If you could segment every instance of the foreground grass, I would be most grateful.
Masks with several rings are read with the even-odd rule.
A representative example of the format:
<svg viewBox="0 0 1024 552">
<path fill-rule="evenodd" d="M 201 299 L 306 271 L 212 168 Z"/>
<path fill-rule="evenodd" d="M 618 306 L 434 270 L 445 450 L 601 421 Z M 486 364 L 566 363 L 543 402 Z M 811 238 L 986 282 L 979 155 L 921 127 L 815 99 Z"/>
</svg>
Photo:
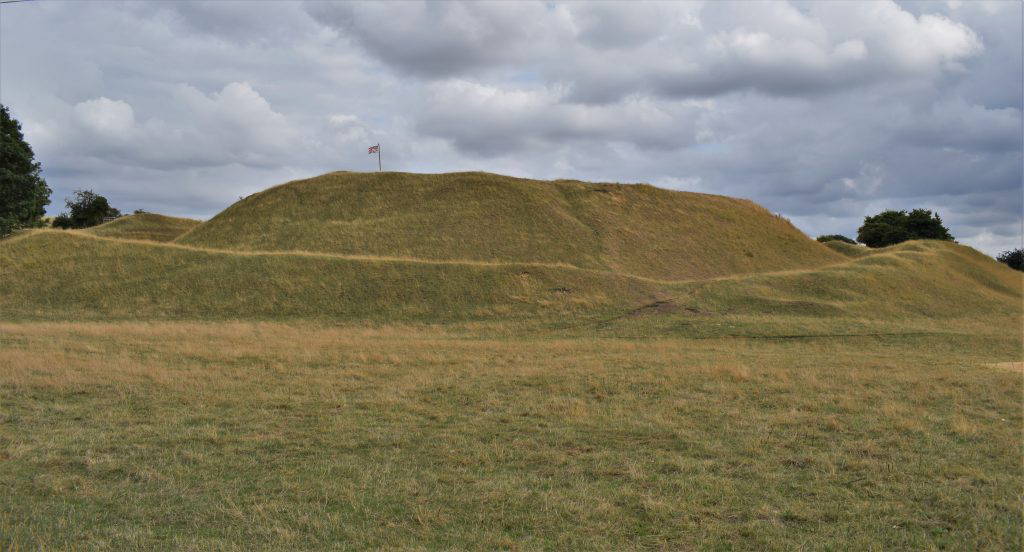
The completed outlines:
<svg viewBox="0 0 1024 552">
<path fill-rule="evenodd" d="M 890 333 L 817 339 L 667 338 L 628 339 L 534 332 L 523 334 L 498 326 L 340 328 L 262 323 L 0 323 L 0 548 L 195 549 L 651 549 L 1021 549 L 1021 373 L 991 364 L 1020 358 L 1019 317 L 992 321 L 945 325 L 947 332 Z"/>
</svg>

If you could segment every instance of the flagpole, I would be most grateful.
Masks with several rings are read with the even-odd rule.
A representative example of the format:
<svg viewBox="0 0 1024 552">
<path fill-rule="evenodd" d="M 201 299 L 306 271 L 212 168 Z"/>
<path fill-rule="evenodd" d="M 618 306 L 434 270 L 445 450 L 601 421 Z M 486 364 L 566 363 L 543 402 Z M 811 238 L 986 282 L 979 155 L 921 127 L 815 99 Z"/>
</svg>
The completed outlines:
<svg viewBox="0 0 1024 552">
<path fill-rule="evenodd" d="M 382 172 L 381 157 L 380 146 L 379 142 L 377 145 L 378 161 L 379 168 L 379 172 Z"/>
</svg>

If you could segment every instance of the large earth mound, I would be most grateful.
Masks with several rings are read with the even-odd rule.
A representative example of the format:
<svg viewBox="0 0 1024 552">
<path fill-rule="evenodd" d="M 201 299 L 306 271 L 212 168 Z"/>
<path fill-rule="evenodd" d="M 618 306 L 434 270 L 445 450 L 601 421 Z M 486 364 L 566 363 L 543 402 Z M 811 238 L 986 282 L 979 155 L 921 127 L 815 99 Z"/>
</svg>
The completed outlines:
<svg viewBox="0 0 1024 552">
<path fill-rule="evenodd" d="M 178 239 L 178 243 L 209 248 L 251 251 L 298 251 L 435 260 L 463 260 L 562 264 L 658 279 L 695 279 L 737 274 L 816 267 L 845 260 L 844 256 L 808 238 L 786 220 L 749 201 L 722 196 L 664 190 L 647 185 L 594 184 L 575 181 L 539 181 L 482 173 L 421 174 L 336 172 L 305 180 L 290 182 L 247 197 Z"/>
<path fill-rule="evenodd" d="M 920 241 L 877 250 L 855 247 L 837 250 L 808 239 L 787 221 L 748 201 L 711 195 L 665 191 L 648 186 L 531 181 L 481 173 L 437 175 L 335 173 L 279 186 L 244 199 L 206 223 L 151 215 L 129 217 L 85 231 L 33 230 L 0 241 L 0 319 L 297 319 L 422 321 L 547 319 L 554 323 L 649 328 L 655 318 L 668 331 L 739 331 L 742 320 L 762 326 L 786 317 L 805 325 L 846 318 L 856 327 L 868 320 L 949 320 L 966 317 L 983 322 L 994 316 L 1021 316 L 1022 275 L 970 248 L 948 242 Z"/>
</svg>

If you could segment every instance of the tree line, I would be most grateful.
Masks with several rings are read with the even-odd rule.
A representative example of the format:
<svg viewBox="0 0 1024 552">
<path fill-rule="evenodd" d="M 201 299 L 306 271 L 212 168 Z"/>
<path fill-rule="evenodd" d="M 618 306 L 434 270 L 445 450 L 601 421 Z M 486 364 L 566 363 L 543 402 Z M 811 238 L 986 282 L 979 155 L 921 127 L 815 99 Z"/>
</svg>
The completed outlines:
<svg viewBox="0 0 1024 552">
<path fill-rule="evenodd" d="M 852 244 L 861 243 L 871 248 L 885 247 L 915 239 L 932 239 L 948 241 L 954 241 L 954 237 L 944 225 L 938 214 L 926 209 L 915 209 L 911 211 L 899 210 L 888 210 L 873 216 L 866 217 L 863 225 L 859 228 L 856 241 L 843 235 L 837 234 L 821 235 L 817 239 L 820 243 L 834 240 Z"/>
<path fill-rule="evenodd" d="M 0 103 L 0 211 L 0 239 L 18 230 L 45 226 L 45 207 L 50 204 L 51 190 L 41 175 L 41 164 L 36 160 L 31 146 L 25 141 L 19 122 L 12 117 L 7 107 Z M 864 224 L 859 228 L 856 241 L 840 234 L 821 235 L 816 240 L 823 242 L 836 240 L 852 244 L 860 243 L 873 248 L 884 247 L 915 239 L 955 240 L 938 214 L 926 209 L 888 210 L 873 216 L 865 217 Z M 120 211 L 110 205 L 106 198 L 89 190 L 78 190 L 66 202 L 67 211 L 61 213 L 52 220 L 51 225 L 56 228 L 84 228 L 102 223 L 105 218 L 121 216 Z M 1015 269 L 1023 270 L 1024 252 L 1019 248 L 1001 253 L 996 259 Z"/>
</svg>

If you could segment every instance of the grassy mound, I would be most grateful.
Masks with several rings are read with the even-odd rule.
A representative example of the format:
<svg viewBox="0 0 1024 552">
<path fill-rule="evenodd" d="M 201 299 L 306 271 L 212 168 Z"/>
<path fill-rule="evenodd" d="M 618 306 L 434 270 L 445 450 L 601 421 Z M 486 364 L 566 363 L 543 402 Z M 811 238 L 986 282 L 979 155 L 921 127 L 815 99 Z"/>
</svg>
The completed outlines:
<svg viewBox="0 0 1024 552">
<path fill-rule="evenodd" d="M 692 316 L 753 317 L 755 325 L 777 316 L 858 319 L 947 318 L 969 316 L 1020 316 L 1021 275 L 969 248 L 945 242 L 912 242 L 880 250 L 810 240 L 786 221 L 747 201 L 718 196 L 667 191 L 647 186 L 530 181 L 482 173 L 436 175 L 335 173 L 288 184 L 248 197 L 206 223 L 142 213 L 84 231 L 32 231 L 0 242 L 0 311 L 9 319 L 298 319 L 405 321 L 503 320 L 612 321 L 610 327 L 655 325 L 667 330 L 691 327 Z"/>
<path fill-rule="evenodd" d="M 177 240 L 183 244 L 222 249 L 273 251 L 294 250 L 360 255 L 414 257 L 426 259 L 557 263 L 661 279 L 687 279 L 821 266 L 843 260 L 843 256 L 806 237 L 790 223 L 750 201 L 714 195 L 669 191 L 645 185 L 592 184 L 575 181 L 538 181 L 481 173 L 422 174 L 336 172 L 271 188 L 240 201 Z"/>
<path fill-rule="evenodd" d="M 119 218 L 110 222 L 84 230 L 97 236 L 137 240 L 144 240 L 162 242 L 171 242 L 201 223 L 201 221 L 149 213 L 141 213 Z"/>
<path fill-rule="evenodd" d="M 870 254 L 875 250 L 866 247 L 866 246 L 851 244 L 838 240 L 831 240 L 823 243 L 827 247 L 839 253 L 848 257 L 858 257 Z"/>
<path fill-rule="evenodd" d="M 660 333 L 761 335 L 796 334 L 812 329 L 814 334 L 836 335 L 851 331 L 858 333 L 880 327 L 882 332 L 947 331 L 952 324 L 1021 326 L 1024 276 L 970 247 L 939 241 L 913 241 L 865 254 L 848 262 L 818 269 L 791 271 L 689 282 L 671 286 L 670 298 L 655 306 L 647 305 L 613 321 L 610 327 L 638 329 L 640 333 Z"/>
<path fill-rule="evenodd" d="M 152 318 L 257 319 L 318 318 L 366 320 L 427 320 L 439 322 L 455 319 L 510 317 L 538 312 L 563 313 L 599 311 L 656 298 L 657 284 L 618 275 L 563 267 L 517 263 L 497 264 L 349 258 L 320 254 L 286 253 L 242 253 L 206 250 L 182 246 L 99 238 L 83 232 L 41 230 L 0 242 L 0 311 L 9 318 L 110 319 Z"/>
<path fill-rule="evenodd" d="M 10 319 L 177 319 L 284 319 L 315 318 L 337 320 L 436 321 L 537 317 L 562 320 L 650 318 L 674 325 L 697 314 L 723 316 L 746 315 L 758 317 L 786 316 L 897 319 L 911 317 L 949 318 L 976 315 L 1020 315 L 1022 275 L 969 248 L 945 242 L 911 242 L 828 267 L 674 283 L 554 264 L 433 261 L 287 252 L 268 253 L 209 250 L 188 246 L 101 238 L 86 233 L 42 230 L 0 242 L 0 312 Z"/>
</svg>

